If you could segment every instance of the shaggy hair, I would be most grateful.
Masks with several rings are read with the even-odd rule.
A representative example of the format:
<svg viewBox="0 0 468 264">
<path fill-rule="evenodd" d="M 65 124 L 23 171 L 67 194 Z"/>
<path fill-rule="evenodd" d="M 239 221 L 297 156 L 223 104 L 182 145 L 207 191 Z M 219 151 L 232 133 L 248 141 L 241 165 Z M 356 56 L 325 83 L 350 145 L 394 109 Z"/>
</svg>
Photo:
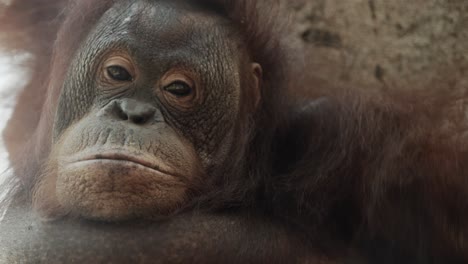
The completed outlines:
<svg viewBox="0 0 468 264">
<path fill-rule="evenodd" d="M 244 0 L 189 0 L 203 4 L 231 21 L 238 30 L 253 60 L 263 66 L 262 101 L 255 115 L 246 117 L 249 121 L 249 130 L 236 152 L 231 166 L 210 186 L 217 186 L 198 200 L 198 206 L 210 208 L 226 208 L 234 206 L 244 206 L 262 210 L 273 218 L 298 228 L 312 240 L 325 244 L 328 238 L 335 237 L 347 247 L 359 248 L 372 259 L 399 256 L 411 262 L 433 259 L 468 261 L 468 254 L 464 242 L 468 235 L 468 148 L 463 133 L 466 129 L 464 109 L 453 107 L 455 103 L 465 100 L 466 95 L 444 91 L 435 87 L 425 91 L 397 89 L 378 94 L 328 86 L 315 82 L 303 68 L 285 37 L 283 22 L 287 20 L 276 2 Z M 16 175 L 22 180 L 24 190 L 31 190 L 51 147 L 51 129 L 59 94 L 67 66 L 81 42 L 104 12 L 117 0 L 16 0 L 3 8 L 0 26 L 3 47 L 10 52 L 25 52 L 32 55 L 28 67 L 31 73 L 31 79 L 22 92 L 4 135 Z M 304 99 L 295 97 L 295 93 L 311 95 Z M 376 251 L 377 246 L 387 250 Z"/>
</svg>

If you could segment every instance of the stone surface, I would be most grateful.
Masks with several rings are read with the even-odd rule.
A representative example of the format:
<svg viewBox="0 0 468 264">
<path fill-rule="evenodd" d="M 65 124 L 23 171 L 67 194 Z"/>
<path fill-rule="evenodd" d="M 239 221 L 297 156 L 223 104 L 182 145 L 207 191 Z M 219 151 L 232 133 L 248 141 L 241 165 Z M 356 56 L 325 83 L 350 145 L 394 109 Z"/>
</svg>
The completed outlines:
<svg viewBox="0 0 468 264">
<path fill-rule="evenodd" d="M 307 55 L 307 60 L 313 75 L 339 83 L 373 89 L 425 89 L 435 86 L 446 88 L 457 88 L 463 91 L 467 91 L 468 49 L 468 0 L 417 0 L 411 1 L 399 0 L 297 0 L 288 3 L 290 9 L 294 10 L 293 22 L 296 30 L 295 37 L 300 39 Z"/>
</svg>

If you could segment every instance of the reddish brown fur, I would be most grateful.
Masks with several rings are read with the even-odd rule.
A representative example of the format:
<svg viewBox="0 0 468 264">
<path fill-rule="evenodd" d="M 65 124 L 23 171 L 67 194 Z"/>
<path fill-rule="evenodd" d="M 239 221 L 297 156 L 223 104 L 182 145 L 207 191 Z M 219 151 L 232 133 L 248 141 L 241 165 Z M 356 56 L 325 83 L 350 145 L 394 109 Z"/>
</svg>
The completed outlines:
<svg viewBox="0 0 468 264">
<path fill-rule="evenodd" d="M 251 148 L 243 150 L 249 155 L 249 174 L 240 178 L 229 175 L 214 183 L 224 187 L 205 197 L 218 206 L 239 201 L 251 206 L 260 188 L 267 207 L 288 224 L 295 224 L 311 235 L 311 240 L 324 241 L 329 237 L 341 239 L 347 246 L 360 248 L 373 259 L 391 254 L 409 261 L 443 260 L 468 261 L 466 241 L 468 234 L 468 148 L 463 133 L 466 129 L 464 111 L 451 106 L 467 95 L 452 94 L 433 88 L 421 92 L 400 90 L 371 95 L 358 91 L 332 87 L 313 81 L 297 85 L 299 64 L 291 65 L 288 50 L 273 17 L 259 1 L 205 0 L 206 5 L 216 4 L 239 27 L 254 60 L 262 64 L 264 72 L 261 112 L 255 117 L 256 128 L 265 133 L 253 136 Z M 32 80 L 20 97 L 12 120 L 5 134 L 15 167 L 21 177 L 33 177 L 49 151 L 53 112 L 69 60 L 90 28 L 111 1 L 75 0 L 71 8 L 62 10 L 66 1 L 43 0 L 42 8 L 28 0 L 16 0 L 4 16 L 1 24 L 6 46 L 11 50 L 26 51 L 36 55 L 31 66 L 33 74 Z M 277 127 L 289 145 L 288 136 L 300 136 L 296 141 L 297 146 L 306 146 L 302 158 L 291 168 L 282 168 L 283 174 L 275 174 L 270 166 L 270 147 L 267 143 L 272 142 Z M 288 105 L 301 104 L 299 99 L 285 100 L 286 87 L 303 87 L 297 90 L 290 88 L 291 96 L 315 98 L 324 96 L 331 99 L 311 115 L 289 117 Z M 32 164 L 21 164 L 23 157 L 21 151 L 28 153 L 27 157 L 34 158 Z M 53 42 L 62 49 L 50 58 L 52 52 L 49 48 Z M 48 80 L 48 70 L 52 63 L 57 71 L 50 74 L 54 79 Z M 330 233 L 323 237 L 319 235 L 324 226 L 329 227 Z M 390 247 L 389 252 L 376 252 L 375 247 Z M 27 186 L 34 185 L 34 179 L 23 179 Z M 31 102 L 31 97 L 36 101 L 31 108 L 22 108 Z M 44 107 L 39 118 L 38 106 Z M 44 23 L 53 23 L 51 27 L 44 27 Z M 271 2 L 265 1 L 263 5 L 272 6 Z M 24 131 L 25 135 L 17 135 L 17 131 Z M 296 129 L 308 132 L 297 133 Z M 29 118 L 39 122 L 28 122 Z"/>
</svg>

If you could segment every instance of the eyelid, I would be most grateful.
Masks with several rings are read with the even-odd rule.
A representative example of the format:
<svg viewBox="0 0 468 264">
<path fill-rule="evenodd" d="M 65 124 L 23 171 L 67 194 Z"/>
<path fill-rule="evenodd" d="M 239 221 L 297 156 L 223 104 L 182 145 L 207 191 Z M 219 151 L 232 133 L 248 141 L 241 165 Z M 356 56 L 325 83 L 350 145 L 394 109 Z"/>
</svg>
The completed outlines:
<svg viewBox="0 0 468 264">
<path fill-rule="evenodd" d="M 162 84 L 161 82 L 162 87 L 166 87 L 178 82 L 181 82 L 186 84 L 193 89 L 195 85 L 195 82 L 190 78 L 186 75 L 181 73 L 172 73 L 168 74 L 167 75 L 167 76 L 162 79 Z"/>
<path fill-rule="evenodd" d="M 124 56 L 114 56 L 104 61 L 103 68 L 105 70 L 109 67 L 114 66 L 118 66 L 123 68 L 128 71 L 128 72 L 132 77 L 134 80 L 136 77 L 136 70 L 132 61 Z"/>
<path fill-rule="evenodd" d="M 195 72 L 181 68 L 173 68 L 165 73 L 160 79 L 158 83 L 158 87 L 157 92 L 160 97 L 164 99 L 168 106 L 174 109 L 181 111 L 189 111 L 194 107 L 201 104 L 203 100 L 203 89 L 200 89 L 201 84 L 197 74 Z M 177 97 L 170 92 L 165 89 L 173 85 L 178 83 L 182 83 L 186 85 L 191 89 L 191 93 L 186 96 Z"/>
</svg>

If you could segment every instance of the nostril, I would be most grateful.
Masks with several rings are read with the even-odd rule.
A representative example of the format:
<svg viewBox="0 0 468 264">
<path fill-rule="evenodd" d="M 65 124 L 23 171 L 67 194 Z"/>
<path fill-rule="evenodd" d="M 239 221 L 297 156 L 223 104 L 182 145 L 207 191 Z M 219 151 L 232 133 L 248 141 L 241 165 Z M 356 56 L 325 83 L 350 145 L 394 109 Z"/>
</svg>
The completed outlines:
<svg viewBox="0 0 468 264">
<path fill-rule="evenodd" d="M 144 118 L 140 117 L 133 117 L 131 121 L 136 124 L 143 124 L 145 122 Z"/>
<path fill-rule="evenodd" d="M 131 120 L 134 123 L 138 125 L 140 125 L 146 123 L 146 121 L 149 119 L 141 116 L 134 116 L 136 117 L 132 117 Z"/>
<path fill-rule="evenodd" d="M 130 120 L 134 123 L 140 125 L 147 123 L 155 114 L 155 111 L 152 109 L 147 109 L 147 110 L 141 113 L 133 115 L 130 115 Z"/>
<path fill-rule="evenodd" d="M 150 104 L 145 102 L 141 102 L 133 99 L 117 99 L 113 103 L 106 106 L 106 112 L 111 115 L 114 120 L 125 121 L 130 122 L 137 125 L 144 125 L 154 119 L 158 111 L 154 106 Z"/>
<path fill-rule="evenodd" d="M 117 117 L 121 120 L 126 121 L 130 118 L 128 116 L 118 104 L 115 110 Z"/>
</svg>

